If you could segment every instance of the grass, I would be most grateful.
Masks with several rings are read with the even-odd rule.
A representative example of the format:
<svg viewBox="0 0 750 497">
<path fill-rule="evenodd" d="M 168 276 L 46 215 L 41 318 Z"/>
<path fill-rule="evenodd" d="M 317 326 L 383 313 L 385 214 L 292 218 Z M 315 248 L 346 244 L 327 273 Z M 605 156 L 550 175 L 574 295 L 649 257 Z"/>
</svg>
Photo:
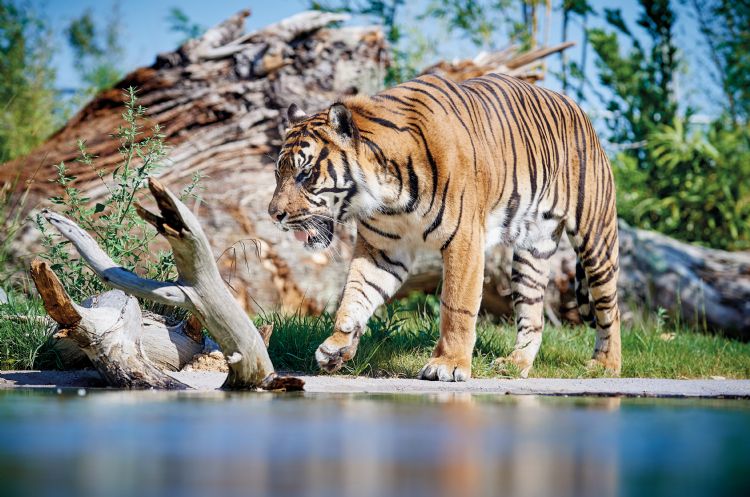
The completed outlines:
<svg viewBox="0 0 750 497">
<path fill-rule="evenodd" d="M 0 370 L 21 369 L 51 369 L 57 367 L 57 357 L 53 349 L 53 343 L 51 336 L 53 330 L 46 318 L 46 314 L 40 300 L 19 297 L 15 292 L 8 292 L 8 303 L 0 304 Z"/>
<path fill-rule="evenodd" d="M 652 377 L 681 379 L 720 376 L 728 378 L 750 378 L 750 344 L 715 335 L 706 334 L 660 321 L 654 322 L 645 321 L 623 327 L 623 377 Z M 415 377 L 427 360 L 439 335 L 439 321 L 427 311 L 400 310 L 399 305 L 391 305 L 382 310 L 371 320 L 368 331 L 361 339 L 357 354 L 338 374 L 396 377 Z M 333 325 L 333 317 L 327 314 L 315 317 L 273 315 L 260 319 L 275 324 L 269 351 L 276 369 L 316 374 L 318 370 L 313 357 L 315 349 L 329 335 Z M 580 326 L 546 327 L 541 349 L 529 377 L 579 378 L 608 376 L 603 369 L 589 369 L 586 365 L 592 353 L 595 334 L 593 330 Z M 515 337 L 515 327 L 506 323 L 494 323 L 485 317 L 479 323 L 472 367 L 473 378 L 518 377 L 518 370 L 498 371 L 493 363 L 496 358 L 505 356 L 511 352 Z"/>
<path fill-rule="evenodd" d="M 750 344 L 716 335 L 702 333 L 667 321 L 662 315 L 629 325 L 623 329 L 623 377 L 698 378 L 721 376 L 728 378 L 750 378 Z M 429 295 L 416 303 L 407 300 L 385 306 L 370 320 L 368 332 L 362 337 L 357 354 L 338 374 L 395 377 L 415 377 L 427 360 L 439 335 L 438 307 Z M 50 337 L 52 329 L 41 319 L 45 314 L 40 302 L 9 292 L 9 304 L 0 304 L 0 369 L 48 369 L 60 367 Z M 333 327 L 333 317 L 328 313 L 317 316 L 271 314 L 257 318 L 257 322 L 272 322 L 275 326 L 268 351 L 276 368 L 281 370 L 315 374 L 319 372 L 313 356 L 317 346 L 329 335 Z M 608 376 L 603 369 L 589 369 L 586 365 L 593 349 L 594 331 L 581 326 L 548 327 L 544 332 L 543 344 L 529 377 L 582 378 Z M 514 344 L 515 330 L 512 324 L 492 322 L 489 318 L 482 318 L 478 326 L 472 373 L 475 378 L 516 377 L 519 371 L 511 370 L 500 371 L 493 365 L 494 359 L 509 354 Z"/>
</svg>

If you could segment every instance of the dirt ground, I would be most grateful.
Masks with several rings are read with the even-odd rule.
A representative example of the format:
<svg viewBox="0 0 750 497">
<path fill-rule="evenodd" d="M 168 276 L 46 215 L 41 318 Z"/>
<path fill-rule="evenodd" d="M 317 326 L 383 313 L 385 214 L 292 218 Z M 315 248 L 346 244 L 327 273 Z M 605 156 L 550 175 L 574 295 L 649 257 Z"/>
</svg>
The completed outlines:
<svg viewBox="0 0 750 497">
<path fill-rule="evenodd" d="M 431 394 L 460 392 L 481 394 L 516 395 L 582 395 L 615 396 L 682 397 L 715 397 L 750 398 L 750 380 L 726 380 L 721 378 L 702 380 L 682 380 L 614 378 L 586 379 L 473 379 L 467 382 L 457 383 L 432 382 L 413 379 L 357 377 L 320 375 L 316 376 L 304 376 L 306 393 L 386 393 Z M 56 387 L 95 388 L 105 387 L 96 371 L 0 371 L 0 388 Z M 212 390 L 220 387 L 226 375 L 222 373 L 198 371 L 171 373 L 177 379 L 201 391 Z"/>
</svg>

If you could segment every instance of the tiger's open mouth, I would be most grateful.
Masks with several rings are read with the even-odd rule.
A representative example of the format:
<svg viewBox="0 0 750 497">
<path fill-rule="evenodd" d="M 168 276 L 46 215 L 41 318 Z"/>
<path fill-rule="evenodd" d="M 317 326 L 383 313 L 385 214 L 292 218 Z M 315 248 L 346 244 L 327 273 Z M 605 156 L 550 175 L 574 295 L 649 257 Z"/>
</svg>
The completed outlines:
<svg viewBox="0 0 750 497">
<path fill-rule="evenodd" d="M 293 231 L 296 239 L 304 243 L 304 247 L 311 250 L 321 250 L 327 248 L 332 242 L 334 225 L 332 220 L 317 216 L 313 216 L 297 224 L 289 226 Z"/>
</svg>

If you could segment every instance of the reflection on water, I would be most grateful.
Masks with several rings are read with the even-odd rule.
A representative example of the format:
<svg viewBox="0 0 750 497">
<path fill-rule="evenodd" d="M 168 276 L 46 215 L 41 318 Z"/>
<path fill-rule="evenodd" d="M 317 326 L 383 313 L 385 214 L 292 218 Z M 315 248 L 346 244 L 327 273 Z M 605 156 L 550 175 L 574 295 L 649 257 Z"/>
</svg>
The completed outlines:
<svg viewBox="0 0 750 497">
<path fill-rule="evenodd" d="M 486 496 L 750 495 L 750 401 L 682 401 L 599 398 L 501 397 L 464 394 L 442 394 L 434 396 L 295 395 L 205 393 L 91 392 L 82 398 L 74 392 L 0 391 L 0 495 L 51 496 L 197 495 L 310 496 Z"/>
</svg>

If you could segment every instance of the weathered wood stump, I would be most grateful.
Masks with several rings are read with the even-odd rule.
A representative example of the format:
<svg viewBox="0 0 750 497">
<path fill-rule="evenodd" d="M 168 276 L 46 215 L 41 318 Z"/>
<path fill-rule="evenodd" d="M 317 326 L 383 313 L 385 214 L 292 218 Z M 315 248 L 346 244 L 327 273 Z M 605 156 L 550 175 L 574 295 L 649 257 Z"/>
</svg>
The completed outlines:
<svg viewBox="0 0 750 497">
<path fill-rule="evenodd" d="M 136 206 L 139 215 L 168 240 L 173 252 L 179 277 L 173 282 L 162 282 L 143 278 L 117 265 L 97 244 L 89 234 L 68 218 L 47 210 L 42 215 L 73 245 L 96 275 L 108 285 L 121 291 L 107 292 L 90 300 L 82 306 L 72 303 L 57 279 L 44 263 L 37 262 L 32 265 L 32 275 L 50 316 L 59 324 L 58 334 L 73 339 L 86 354 L 103 377 L 113 386 L 136 388 L 185 388 L 155 366 L 144 351 L 143 318 L 138 302 L 132 295 L 155 302 L 185 309 L 198 319 L 221 348 L 229 365 L 229 374 L 222 388 L 229 389 L 302 389 L 303 381 L 295 378 L 278 376 L 275 372 L 262 337 L 245 311 L 233 297 L 222 280 L 209 243 L 197 219 L 179 199 L 155 179 L 149 179 L 149 188 L 158 206 L 159 214 L 152 213 L 140 205 Z M 160 335 L 172 342 L 184 342 L 175 330 Z"/>
</svg>

